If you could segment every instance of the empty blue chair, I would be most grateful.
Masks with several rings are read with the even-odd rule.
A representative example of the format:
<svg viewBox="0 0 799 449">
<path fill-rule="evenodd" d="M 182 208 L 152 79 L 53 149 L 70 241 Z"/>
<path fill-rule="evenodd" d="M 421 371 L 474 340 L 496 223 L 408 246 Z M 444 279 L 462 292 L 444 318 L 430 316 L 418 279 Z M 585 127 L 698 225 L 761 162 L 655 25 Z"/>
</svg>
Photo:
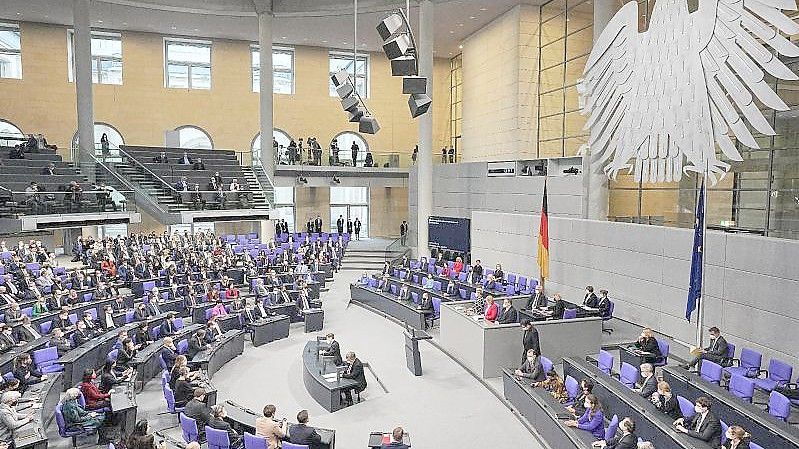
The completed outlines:
<svg viewBox="0 0 799 449">
<path fill-rule="evenodd" d="M 118 354 L 119 350 L 118 349 L 114 349 L 107 354 L 107 360 L 112 361 L 116 361 L 117 359 Z"/>
<path fill-rule="evenodd" d="M 678 395 L 677 398 L 678 403 L 681 413 L 684 418 L 688 418 L 692 417 L 695 413 L 694 404 L 687 399 L 683 397 Z"/>
<path fill-rule="evenodd" d="M 309 445 L 302 445 L 294 444 L 286 442 L 283 442 L 281 446 L 284 449 L 309 449 Z"/>
<path fill-rule="evenodd" d="M 150 335 L 151 335 L 154 341 L 156 341 L 159 339 L 160 335 L 160 327 L 158 326 L 154 326 L 150 331 Z"/>
<path fill-rule="evenodd" d="M 605 322 L 611 320 L 613 317 L 615 306 L 614 302 L 609 300 L 608 303 L 608 310 L 606 314 L 602 316 L 602 332 L 604 333 L 613 334 L 614 329 L 610 327 L 605 327 Z"/>
<path fill-rule="evenodd" d="M 183 328 L 184 326 L 184 321 L 182 317 L 176 317 L 174 321 L 174 326 L 175 330 L 179 330 Z"/>
<path fill-rule="evenodd" d="M 735 350 L 736 346 L 733 344 L 728 342 L 728 349 L 726 357 L 722 359 L 720 364 L 724 367 L 732 366 L 733 365 Z"/>
<path fill-rule="evenodd" d="M 441 281 L 434 281 L 433 284 L 433 290 L 438 291 L 440 292 L 442 289 L 442 285 Z"/>
<path fill-rule="evenodd" d="M 32 358 L 38 370 L 43 374 L 59 372 L 63 371 L 63 365 L 57 364 L 54 362 L 59 358 L 56 346 L 51 346 L 46 348 L 33 351 Z"/>
<path fill-rule="evenodd" d="M 547 357 L 541 356 L 540 355 L 540 360 L 545 373 L 548 373 L 552 371 L 553 366 L 553 362 L 549 359 Z"/>
<path fill-rule="evenodd" d="M 728 429 L 728 425 L 722 420 L 720 420 L 721 434 L 721 443 L 722 445 L 726 443 L 727 438 L 726 437 L 726 433 Z"/>
<path fill-rule="evenodd" d="M 620 372 L 619 381 L 629 388 L 632 389 L 636 388 L 637 383 L 639 379 L 639 373 L 637 368 L 630 364 L 623 361 L 621 365 Z"/>
<path fill-rule="evenodd" d="M 508 273 L 506 276 L 507 283 L 510 285 L 515 285 L 516 281 L 516 274 L 512 273 Z"/>
<path fill-rule="evenodd" d="M 771 391 L 769 398 L 767 411 L 768 410 L 769 414 L 785 422 L 787 422 L 790 412 L 790 400 L 782 394 L 776 391 Z"/>
<path fill-rule="evenodd" d="M 603 440 L 608 441 L 615 437 L 619 426 L 619 420 L 618 416 L 614 414 L 605 432 L 605 436 Z"/>
<path fill-rule="evenodd" d="M 600 350 L 598 360 L 598 365 L 597 365 L 600 370 L 606 374 L 610 375 L 612 373 L 612 369 L 614 364 L 614 358 L 612 354 L 604 350 Z"/>
<path fill-rule="evenodd" d="M 512 284 L 507 284 L 505 287 L 504 291 L 506 295 L 511 296 L 515 295 L 516 291 L 515 290 L 515 286 Z"/>
<path fill-rule="evenodd" d="M 39 328 L 40 326 L 40 332 L 43 336 L 49 334 L 52 328 L 52 321 L 46 321 L 41 323 L 40 322 Z"/>
<path fill-rule="evenodd" d="M 134 321 L 135 313 L 135 311 L 131 310 L 125 312 L 125 323 L 128 324 Z"/>
<path fill-rule="evenodd" d="M 661 357 L 654 362 L 653 366 L 657 367 L 664 366 L 668 364 L 668 356 L 670 351 L 670 347 L 668 342 L 664 339 L 656 339 L 659 349 L 660 349 Z"/>
<path fill-rule="evenodd" d="M 762 359 L 762 354 L 749 348 L 743 348 L 739 359 L 732 359 L 733 362 L 737 364 L 737 366 L 729 366 L 724 368 L 724 371 L 732 375 L 737 375 L 747 377 L 756 377 L 761 369 Z"/>
<path fill-rule="evenodd" d="M 411 292 L 411 296 L 413 303 L 418 304 L 419 304 L 419 297 L 418 293 L 414 292 Z"/>
<path fill-rule="evenodd" d="M 758 378 L 754 379 L 756 388 L 767 392 L 771 392 L 776 388 L 789 383 L 792 376 L 792 366 L 778 359 L 771 359 L 769 362 L 769 368 L 765 372 L 767 376 L 766 378 Z"/>
<path fill-rule="evenodd" d="M 749 446 L 750 449 L 764 449 L 763 447 L 755 443 L 750 441 Z"/>
<path fill-rule="evenodd" d="M 218 430 L 208 426 L 205 426 L 206 438 L 208 446 L 208 449 L 230 449 L 230 443 L 228 434 L 226 430 Z"/>
<path fill-rule="evenodd" d="M 714 384 L 719 385 L 722 377 L 722 369 L 721 365 L 715 363 L 708 360 L 702 360 L 700 370 L 700 377 L 705 380 L 709 382 Z"/>
<path fill-rule="evenodd" d="M 391 294 L 395 295 L 395 297 L 398 293 L 397 285 L 393 284 L 391 285 L 390 286 L 390 290 Z"/>
<path fill-rule="evenodd" d="M 192 418 L 187 417 L 181 412 L 179 412 L 179 419 L 181 427 L 182 433 L 183 438 L 186 443 L 193 442 L 199 442 L 199 433 L 197 427 L 196 420 Z"/>
<path fill-rule="evenodd" d="M 458 290 L 460 298 L 465 300 L 466 298 L 467 300 L 467 293 L 466 289 L 460 288 Z"/>
<path fill-rule="evenodd" d="M 159 366 L 160 366 L 162 370 L 166 371 L 168 368 L 168 367 L 165 361 L 160 353 L 159 353 L 158 357 L 159 361 Z"/>
<path fill-rule="evenodd" d="M 576 318 L 577 314 L 577 310 L 575 309 L 565 309 L 563 315 L 562 319 L 572 319 Z"/>
<path fill-rule="evenodd" d="M 77 323 L 78 319 L 77 314 L 75 313 L 71 314 L 69 314 L 68 317 L 69 321 L 74 325 Z"/>
<path fill-rule="evenodd" d="M 564 383 L 568 396 L 568 403 L 564 405 L 570 405 L 574 404 L 575 400 L 579 393 L 580 389 L 579 383 L 571 375 L 567 375 Z"/>
<path fill-rule="evenodd" d="M 32 313 L 33 307 L 26 307 L 21 309 L 21 312 L 25 315 L 29 317 L 33 316 L 32 315 Z"/>
<path fill-rule="evenodd" d="M 249 433 L 245 431 L 243 438 L 244 445 L 244 449 L 266 449 L 268 448 L 265 437 L 261 436 L 256 436 Z"/>
<path fill-rule="evenodd" d="M 419 275 L 414 274 L 413 276 L 412 274 L 413 283 L 418 284 L 419 282 Z"/>
<path fill-rule="evenodd" d="M 754 394 L 755 384 L 753 380 L 734 373 L 730 378 L 728 389 L 734 395 L 746 401 L 751 403 Z"/>
</svg>

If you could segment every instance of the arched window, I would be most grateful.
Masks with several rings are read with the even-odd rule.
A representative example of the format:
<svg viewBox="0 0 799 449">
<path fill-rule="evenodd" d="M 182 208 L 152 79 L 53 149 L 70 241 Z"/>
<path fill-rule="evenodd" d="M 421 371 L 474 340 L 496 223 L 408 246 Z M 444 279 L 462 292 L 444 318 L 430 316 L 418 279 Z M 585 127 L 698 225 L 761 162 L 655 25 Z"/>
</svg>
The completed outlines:
<svg viewBox="0 0 799 449">
<path fill-rule="evenodd" d="M 352 161 L 352 152 L 351 150 L 354 142 L 358 145 L 357 161 L 362 164 L 365 159 L 366 154 L 369 150 L 367 143 L 360 134 L 349 131 L 338 133 L 335 137 L 339 151 L 338 157 L 340 161 Z"/>
<path fill-rule="evenodd" d="M 99 148 L 103 133 L 107 136 L 109 143 L 109 148 L 113 148 L 115 149 L 124 144 L 124 139 L 121 134 L 116 128 L 109 124 L 100 122 L 96 122 L 94 125 L 94 137 L 95 147 Z M 72 144 L 72 148 L 77 148 L 79 141 L 78 132 L 76 131 L 73 137 Z"/>
<path fill-rule="evenodd" d="M 190 125 L 187 125 L 176 128 L 179 134 L 179 148 L 200 149 L 213 149 L 213 143 L 209 135 L 202 129 L 198 127 Z"/>
<path fill-rule="evenodd" d="M 0 138 L 5 137 L 20 137 L 24 135 L 17 125 L 5 120 L 0 120 Z"/>
<path fill-rule="evenodd" d="M 261 135 L 259 132 L 254 139 L 252 145 L 252 155 L 253 165 L 261 165 L 260 157 L 261 155 Z M 277 141 L 279 146 L 287 147 L 292 139 L 290 135 L 286 132 L 277 128 L 273 128 L 273 138 Z"/>
</svg>

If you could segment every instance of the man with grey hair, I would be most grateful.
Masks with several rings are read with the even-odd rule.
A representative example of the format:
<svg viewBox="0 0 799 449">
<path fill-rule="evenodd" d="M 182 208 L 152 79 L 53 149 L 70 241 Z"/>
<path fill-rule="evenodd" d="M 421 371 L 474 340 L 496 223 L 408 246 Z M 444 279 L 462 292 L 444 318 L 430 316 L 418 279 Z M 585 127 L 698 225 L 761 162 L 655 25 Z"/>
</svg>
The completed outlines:
<svg viewBox="0 0 799 449">
<path fill-rule="evenodd" d="M 652 364 L 648 363 L 640 364 L 640 370 L 642 378 L 642 384 L 640 389 L 635 389 L 642 397 L 647 398 L 651 397 L 651 395 L 657 391 L 657 380 L 654 374 L 654 368 Z"/>
<path fill-rule="evenodd" d="M 355 380 L 358 384 L 352 389 L 358 394 L 366 388 L 367 384 L 362 363 L 356 356 L 354 352 L 351 351 L 346 353 L 345 357 L 346 365 L 345 371 L 341 375 L 342 378 Z M 352 394 L 350 388 L 344 391 L 346 407 L 353 404 Z"/>
<path fill-rule="evenodd" d="M 14 391 L 9 391 L 2 394 L 0 398 L 0 441 L 9 442 L 14 440 L 14 433 L 17 429 L 33 420 L 33 412 L 26 415 L 18 413 L 15 408 L 21 396 L 20 392 Z"/>
</svg>

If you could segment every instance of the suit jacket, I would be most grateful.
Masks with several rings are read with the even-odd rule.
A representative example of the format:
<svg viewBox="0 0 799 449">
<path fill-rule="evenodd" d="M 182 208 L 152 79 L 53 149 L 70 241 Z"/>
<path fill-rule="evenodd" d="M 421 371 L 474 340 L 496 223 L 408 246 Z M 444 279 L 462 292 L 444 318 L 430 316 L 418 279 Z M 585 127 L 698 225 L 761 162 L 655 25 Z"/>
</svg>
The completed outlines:
<svg viewBox="0 0 799 449">
<path fill-rule="evenodd" d="M 190 362 L 197 354 L 205 349 L 205 342 L 194 335 L 189 339 L 187 353 L 187 358 Z"/>
<path fill-rule="evenodd" d="M 673 395 L 667 400 L 665 396 L 659 396 L 656 406 L 661 412 L 669 416 L 675 420 L 681 418 L 682 414 L 677 400 L 676 395 Z"/>
<path fill-rule="evenodd" d="M 335 365 L 343 365 L 340 349 L 340 345 L 337 341 L 333 340 L 329 348 L 323 351 L 323 355 L 329 355 L 333 357 L 333 361 Z"/>
<path fill-rule="evenodd" d="M 183 413 L 189 417 L 196 420 L 198 430 L 202 428 L 201 433 L 204 432 L 204 428 L 211 418 L 210 411 L 206 404 L 195 399 L 192 399 L 187 403 Z"/>
<path fill-rule="evenodd" d="M 536 308 L 546 307 L 549 303 L 545 294 L 542 293 L 540 294 L 531 295 L 526 304 L 526 309 L 530 310 Z"/>
<path fill-rule="evenodd" d="M 535 349 L 540 355 L 540 348 L 538 330 L 534 328 L 530 331 L 525 331 L 523 335 L 523 351 L 526 358 L 526 354 L 529 349 Z"/>
<path fill-rule="evenodd" d="M 642 383 L 640 395 L 645 398 L 650 398 L 657 390 L 657 379 L 654 374 L 648 378 L 644 379 L 643 383 Z"/>
<path fill-rule="evenodd" d="M 366 388 L 367 384 L 362 363 L 359 359 L 356 358 L 351 365 L 348 366 L 344 373 L 341 374 L 341 377 L 354 380 L 359 383 L 356 389 L 358 392 L 362 391 Z"/>
<path fill-rule="evenodd" d="M 624 434 L 618 431 L 616 436 L 605 443 L 608 445 L 604 446 L 608 449 L 636 449 L 638 437 L 633 433 L 628 434 Z"/>
<path fill-rule="evenodd" d="M 304 424 L 295 424 L 290 427 L 289 432 L 289 441 L 294 444 L 307 445 L 312 449 L 319 449 L 321 446 L 321 436 L 317 433 L 315 429 Z"/>
<path fill-rule="evenodd" d="M 178 355 L 176 351 L 170 348 L 166 347 L 162 347 L 160 354 L 167 366 L 170 371 L 174 365 L 177 355 Z"/>
<path fill-rule="evenodd" d="M 527 359 L 520 365 L 519 369 L 522 373 L 522 377 L 530 379 L 536 382 L 543 381 L 545 378 L 544 370 L 539 356 L 538 355 L 532 363 Z"/>
<path fill-rule="evenodd" d="M 591 294 L 586 294 L 584 298 L 583 305 L 587 306 L 588 307 L 596 308 L 598 304 L 598 297 L 593 293 L 589 293 Z"/>
<path fill-rule="evenodd" d="M 684 418 L 684 426 L 688 431 L 688 435 L 706 442 L 710 443 L 712 448 L 719 448 L 720 444 L 721 428 L 719 420 L 712 413 L 708 412 L 698 429 L 696 425 L 701 419 L 702 415 L 696 414 L 689 418 Z"/>
<path fill-rule="evenodd" d="M 165 336 L 170 336 L 174 334 L 176 330 L 175 327 L 174 323 L 170 323 L 169 320 L 166 320 L 161 324 L 160 329 L 160 335 L 162 339 Z"/>
<path fill-rule="evenodd" d="M 73 340 L 75 344 L 76 347 L 81 345 L 90 339 L 89 335 L 86 331 L 82 331 L 78 329 L 73 334 Z"/>
<path fill-rule="evenodd" d="M 563 315 L 565 311 L 565 304 L 563 300 L 558 300 L 560 301 L 556 301 L 553 307 L 553 311 L 552 318 L 558 320 L 563 318 Z"/>
<path fill-rule="evenodd" d="M 652 337 L 653 338 L 645 338 L 637 340 L 634 345 L 642 351 L 648 352 L 652 354 L 642 357 L 646 363 L 653 363 L 658 360 L 661 356 L 661 352 L 657 342 L 656 338 Z"/>
<path fill-rule="evenodd" d="M 515 308 L 512 305 L 510 308 L 506 309 L 503 308 L 499 320 L 499 324 L 509 324 L 518 322 L 518 314 Z"/>
<path fill-rule="evenodd" d="M 728 352 L 728 345 L 726 341 L 723 336 L 719 335 L 718 339 L 713 339 L 708 347 L 706 348 L 707 354 L 721 358 L 726 357 Z"/>
<path fill-rule="evenodd" d="M 268 449 L 277 449 L 278 443 L 285 435 L 280 422 L 274 421 L 273 419 L 262 416 L 255 419 L 255 425 L 256 435 L 265 437 Z"/>
</svg>

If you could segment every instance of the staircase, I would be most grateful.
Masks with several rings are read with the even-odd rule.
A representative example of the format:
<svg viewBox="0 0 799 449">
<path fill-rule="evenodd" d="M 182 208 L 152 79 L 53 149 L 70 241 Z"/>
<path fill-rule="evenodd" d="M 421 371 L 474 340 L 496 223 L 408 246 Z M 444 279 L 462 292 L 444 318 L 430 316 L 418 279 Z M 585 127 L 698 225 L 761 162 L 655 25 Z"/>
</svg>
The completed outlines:
<svg viewBox="0 0 799 449">
<path fill-rule="evenodd" d="M 346 251 L 346 254 L 342 262 L 341 270 L 367 271 L 368 272 L 381 271 L 386 260 L 391 260 L 402 256 L 403 250 L 387 250 L 384 248 L 359 248 L 355 242 L 351 242 Z"/>
<path fill-rule="evenodd" d="M 274 194 L 274 189 L 273 184 L 261 166 L 257 166 L 249 167 L 244 167 L 246 175 L 249 168 L 251 174 L 253 173 L 260 187 L 260 191 L 262 191 L 267 202 L 271 205 L 275 205 Z M 248 179 L 248 185 L 250 182 Z"/>
<path fill-rule="evenodd" d="M 267 184 L 261 183 L 252 167 L 246 166 L 242 166 L 242 171 L 244 174 L 244 179 L 250 192 L 252 192 L 252 200 L 250 203 L 250 207 L 254 209 L 267 210 L 271 209 L 271 204 L 273 204 L 274 196 L 270 186 L 270 192 L 272 192 L 272 199 L 270 200 L 264 187 Z M 259 168 L 258 171 L 262 171 Z"/>
<path fill-rule="evenodd" d="M 172 195 L 167 190 L 163 188 L 161 182 L 153 179 L 147 174 L 140 169 L 125 162 L 118 162 L 113 165 L 119 174 L 136 184 L 148 195 L 157 200 L 159 204 L 166 208 L 166 211 L 171 214 L 175 214 L 192 209 L 190 205 L 178 203 Z"/>
</svg>

